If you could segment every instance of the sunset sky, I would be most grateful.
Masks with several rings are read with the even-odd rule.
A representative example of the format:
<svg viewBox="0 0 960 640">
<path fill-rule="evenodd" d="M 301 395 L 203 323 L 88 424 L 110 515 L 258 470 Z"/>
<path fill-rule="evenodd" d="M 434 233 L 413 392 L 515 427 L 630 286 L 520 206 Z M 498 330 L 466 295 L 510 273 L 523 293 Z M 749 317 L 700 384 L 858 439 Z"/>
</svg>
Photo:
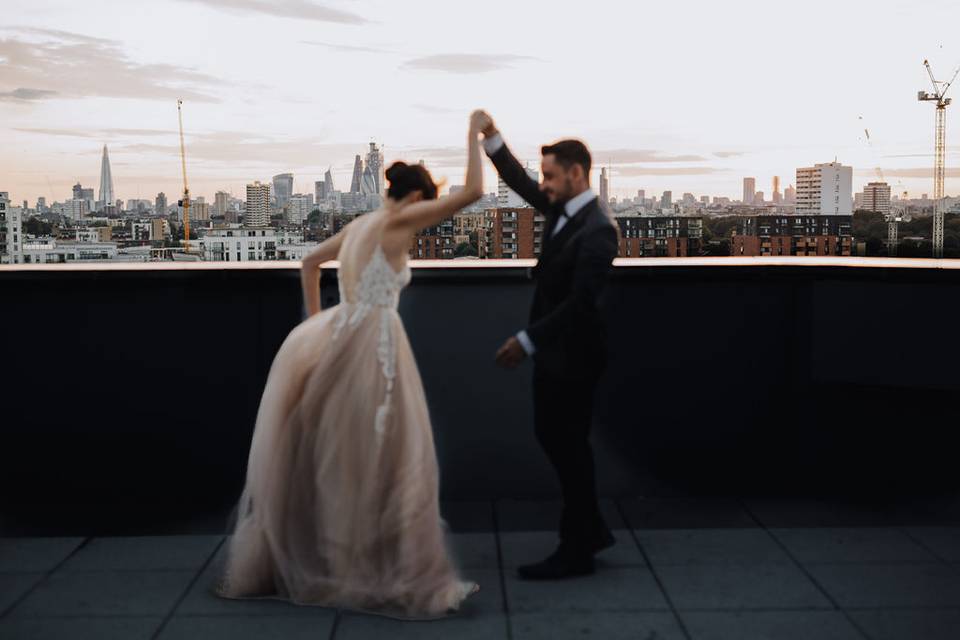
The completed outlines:
<svg viewBox="0 0 960 640">
<path fill-rule="evenodd" d="M 611 164 L 613 195 L 633 195 L 639 190 L 739 197 L 743 176 L 756 176 L 758 188 L 769 194 L 772 176 L 780 175 L 784 186 L 793 182 L 796 167 L 837 159 L 856 168 L 854 188 L 874 179 L 879 164 L 895 192 L 932 193 L 933 105 L 917 102 L 917 90 L 932 90 L 922 60 L 929 57 L 938 79 L 948 79 L 960 63 L 960 4 L 954 0 L 770 2 L 766 1 L 625 3 L 621 0 L 597 0 L 587 3 L 489 0 L 485 2 L 346 0 L 319 3 L 307 0 L 3 0 L 4 24 L 0 28 L 0 188 L 15 200 L 65 200 L 74 181 L 97 187 L 101 146 L 109 144 L 117 196 L 152 200 L 159 190 L 174 198 L 181 190 L 175 99 L 183 97 L 191 191 L 212 200 L 215 190 L 227 190 L 242 197 L 244 184 L 285 172 L 295 173 L 295 190 L 312 193 L 313 183 L 332 164 L 337 188 L 347 191 L 352 160 L 372 140 L 386 145 L 386 159 L 425 160 L 431 169 L 454 185 L 462 180 L 466 123 L 471 108 L 489 108 L 521 159 L 537 162 L 539 144 L 564 136 L 579 136 L 591 146 L 597 164 Z M 960 103 L 948 109 L 948 194 L 960 193 Z M 491 170 L 486 188 L 495 191 Z"/>
</svg>

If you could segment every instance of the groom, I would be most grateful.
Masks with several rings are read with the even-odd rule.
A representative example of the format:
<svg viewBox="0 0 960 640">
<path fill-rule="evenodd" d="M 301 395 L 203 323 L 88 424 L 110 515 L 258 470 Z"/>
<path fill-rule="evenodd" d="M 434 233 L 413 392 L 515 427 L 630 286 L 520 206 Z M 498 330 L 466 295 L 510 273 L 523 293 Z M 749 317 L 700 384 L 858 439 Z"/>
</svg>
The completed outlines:
<svg viewBox="0 0 960 640">
<path fill-rule="evenodd" d="M 532 180 L 505 144 L 492 118 L 483 112 L 484 147 L 506 185 L 547 218 L 542 252 L 532 272 L 536 285 L 528 326 L 506 341 L 495 356 L 499 365 L 513 370 L 529 355 L 534 360 L 533 383 L 535 434 L 560 479 L 564 505 L 560 525 L 560 544 L 556 551 L 540 563 L 519 567 L 519 577 L 532 580 L 555 579 L 589 574 L 594 571 L 594 554 L 613 545 L 615 541 L 600 513 L 596 488 L 593 455 L 589 440 L 592 417 L 594 391 L 605 364 L 605 330 L 596 302 L 618 249 L 618 235 L 613 224 L 590 186 L 591 156 L 586 146 L 578 140 L 564 140 L 542 147 L 542 183 Z"/>
</svg>

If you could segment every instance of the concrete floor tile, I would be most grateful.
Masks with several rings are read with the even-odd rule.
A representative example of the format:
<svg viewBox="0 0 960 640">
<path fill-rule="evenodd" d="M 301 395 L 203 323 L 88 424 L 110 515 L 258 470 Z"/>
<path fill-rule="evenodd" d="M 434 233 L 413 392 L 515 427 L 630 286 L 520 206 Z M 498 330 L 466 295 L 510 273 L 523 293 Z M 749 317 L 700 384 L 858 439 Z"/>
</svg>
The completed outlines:
<svg viewBox="0 0 960 640">
<path fill-rule="evenodd" d="M 925 609 L 923 610 L 894 610 L 850 611 L 850 616 L 869 636 L 873 640 L 956 640 L 960 634 L 960 609 L 951 609 L 935 610 Z"/>
<path fill-rule="evenodd" d="M 729 529 L 635 530 L 638 541 L 655 567 L 688 564 L 759 564 L 792 563 L 791 559 L 768 533 L 762 529 Z"/>
<path fill-rule="evenodd" d="M 667 610 L 668 604 L 650 571 L 642 567 L 601 569 L 591 576 L 555 581 L 522 581 L 512 571 L 506 574 L 506 588 L 511 612 L 558 612 L 575 613 L 622 611 Z"/>
<path fill-rule="evenodd" d="M 520 565 L 539 562 L 555 551 L 559 542 L 557 534 L 552 532 L 510 532 L 500 533 L 500 539 L 504 568 L 513 569 Z M 644 559 L 629 530 L 613 530 L 617 543 L 612 547 L 603 551 L 596 555 L 597 568 L 610 567 L 647 566 Z"/>
<path fill-rule="evenodd" d="M 771 529 L 771 533 L 785 545 L 793 556 L 802 563 L 885 563 L 908 562 L 918 563 L 935 562 L 936 558 L 898 528 L 861 527 L 857 528 L 805 528 Z"/>
<path fill-rule="evenodd" d="M 817 588 L 815 584 L 794 565 L 781 564 L 720 565 L 702 564 L 686 564 L 657 567 L 657 574 L 663 582 L 666 591 L 677 609 L 711 609 L 716 610 L 761 609 L 833 608 L 831 604 Z"/>
<path fill-rule="evenodd" d="M 693 640 L 749 640 L 754 639 L 775 640 L 861 640 L 862 636 L 843 614 L 837 611 L 740 611 L 734 612 L 681 612 L 681 616 Z"/>
<path fill-rule="evenodd" d="M 64 564 L 60 571 L 134 570 L 139 571 L 166 570 L 199 570 L 207 560 L 222 540 L 224 536 L 145 536 L 141 537 L 112 537 L 94 538 Z"/>
<path fill-rule="evenodd" d="M 0 639 L 39 640 L 150 640 L 163 621 L 161 617 L 145 618 L 117 618 L 101 617 L 94 618 L 8 619 L 0 621 Z"/>
<path fill-rule="evenodd" d="M 448 543 L 456 563 L 460 568 L 495 569 L 499 568 L 496 533 L 492 532 L 478 533 L 456 533 L 448 536 Z"/>
<path fill-rule="evenodd" d="M 393 640 L 507 640 L 507 624 L 504 614 L 477 616 L 458 614 L 446 619 L 425 621 L 403 621 L 374 616 L 345 613 L 338 626 L 334 640 L 366 640 L 383 638 Z"/>
<path fill-rule="evenodd" d="M 829 594 L 843 607 L 913 607 L 960 606 L 960 574 L 945 564 L 813 564 L 807 569 Z"/>
<path fill-rule="evenodd" d="M 299 616 L 281 616 L 265 617 L 251 616 L 175 617 L 171 619 L 159 636 L 159 640 L 306 640 L 325 640 L 330 637 L 336 615 L 335 610 L 326 610 L 323 615 L 307 617 Z"/>
<path fill-rule="evenodd" d="M 906 529 L 907 533 L 928 548 L 940 558 L 948 562 L 960 563 L 960 527 L 911 527 Z"/>
<path fill-rule="evenodd" d="M 847 527 L 870 526 L 896 526 L 902 523 L 902 516 L 895 511 L 880 505 L 850 500 L 792 499 L 748 498 L 743 500 L 747 509 L 766 527 Z"/>
<path fill-rule="evenodd" d="M 127 572 L 59 572 L 49 577 L 21 603 L 16 608 L 11 615 L 18 617 L 87 616 L 162 616 L 168 613 L 194 577 L 194 572 Z"/>
<path fill-rule="evenodd" d="M 684 636 L 675 616 L 668 612 L 646 612 L 624 613 L 611 612 L 589 613 L 551 613 L 518 613 L 511 616 L 512 634 L 514 640 L 582 640 L 586 638 L 596 638 L 606 640 L 632 640 L 644 638 L 662 640 L 682 640 Z"/>
<path fill-rule="evenodd" d="M 44 572 L 52 569 L 66 558 L 83 542 L 84 538 L 80 537 L 60 538 L 38 538 L 0 538 L 0 572 Z"/>
<path fill-rule="evenodd" d="M 19 574 L 0 574 L 0 615 L 12 605 L 45 577 L 44 573 L 21 573 Z"/>
</svg>

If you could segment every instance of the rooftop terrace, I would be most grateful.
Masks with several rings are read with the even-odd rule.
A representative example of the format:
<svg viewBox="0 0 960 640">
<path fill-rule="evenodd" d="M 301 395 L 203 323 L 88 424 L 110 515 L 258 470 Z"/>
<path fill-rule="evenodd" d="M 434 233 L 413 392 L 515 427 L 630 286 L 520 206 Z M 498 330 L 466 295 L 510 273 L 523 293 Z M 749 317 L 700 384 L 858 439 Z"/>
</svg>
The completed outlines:
<svg viewBox="0 0 960 640">
<path fill-rule="evenodd" d="M 532 437 L 528 370 L 508 374 L 493 367 L 493 352 L 524 320 L 531 290 L 523 261 L 418 263 L 400 307 L 423 376 L 436 435 L 445 514 L 466 575 L 482 583 L 483 592 L 454 620 L 412 624 L 272 602 L 223 602 L 209 594 L 230 510 L 240 488 L 259 394 L 275 349 L 301 317 L 297 265 L 100 265 L 0 268 L 3 413 L 0 438 L 0 638 L 318 637 L 323 638 L 955 638 L 960 627 L 960 483 L 956 471 L 956 395 L 960 387 L 960 345 L 949 328 L 960 307 L 960 273 L 949 260 L 740 259 L 655 259 L 619 261 L 604 303 L 610 326 L 610 366 L 599 390 L 595 439 L 605 511 L 619 539 L 592 578 L 552 584 L 525 584 L 514 579 L 513 567 L 549 552 L 559 507 L 552 473 Z M 324 304 L 336 302 L 336 274 L 329 270 L 322 281 Z"/>
</svg>

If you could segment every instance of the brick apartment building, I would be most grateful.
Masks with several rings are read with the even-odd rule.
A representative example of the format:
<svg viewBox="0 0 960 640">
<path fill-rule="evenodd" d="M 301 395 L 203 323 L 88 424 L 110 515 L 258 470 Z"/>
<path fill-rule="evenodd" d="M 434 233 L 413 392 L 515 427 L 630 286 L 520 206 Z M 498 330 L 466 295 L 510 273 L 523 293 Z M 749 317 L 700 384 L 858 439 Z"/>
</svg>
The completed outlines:
<svg viewBox="0 0 960 640">
<path fill-rule="evenodd" d="M 521 208 L 499 208 L 485 210 L 483 226 L 478 232 L 478 252 L 480 258 L 495 259 L 531 259 L 539 257 L 542 248 L 545 217 L 533 208 L 523 207 Z"/>
<path fill-rule="evenodd" d="M 456 246 L 454 221 L 448 218 L 438 225 L 421 230 L 412 239 L 409 255 L 411 259 L 453 259 Z"/>
<path fill-rule="evenodd" d="M 739 221 L 731 239 L 731 256 L 851 256 L 853 250 L 852 215 L 776 215 L 772 216 L 748 216 Z"/>
<path fill-rule="evenodd" d="M 531 207 L 503 207 L 487 210 L 480 214 L 463 215 L 459 214 L 437 226 L 421 231 L 413 240 L 410 252 L 411 259 L 452 259 L 456 245 L 469 240 L 470 233 L 477 233 L 478 257 L 488 259 L 535 259 L 540 256 L 546 224 L 545 217 Z M 634 215 L 615 217 L 620 236 L 618 256 L 623 257 L 681 257 L 699 254 L 702 246 L 703 222 L 701 217 L 661 216 L 650 217 Z"/>
<path fill-rule="evenodd" d="M 628 215 L 615 218 L 620 233 L 618 257 L 681 257 L 699 255 L 702 246 L 703 230 L 703 220 L 699 217 L 671 216 L 650 216 Z"/>
</svg>

